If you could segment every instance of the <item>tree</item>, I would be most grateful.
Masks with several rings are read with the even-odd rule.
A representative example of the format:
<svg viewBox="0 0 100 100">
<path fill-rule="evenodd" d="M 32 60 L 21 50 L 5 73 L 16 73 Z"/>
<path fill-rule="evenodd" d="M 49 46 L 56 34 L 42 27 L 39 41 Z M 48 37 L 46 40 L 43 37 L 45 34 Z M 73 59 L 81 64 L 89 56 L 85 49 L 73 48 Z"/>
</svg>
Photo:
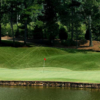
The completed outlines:
<svg viewBox="0 0 100 100">
<path fill-rule="evenodd" d="M 4 12 L 3 10 L 4 2 L 0 0 L 0 45 L 1 43 L 1 25 L 2 19 Z"/>
<path fill-rule="evenodd" d="M 76 13 L 76 9 L 78 9 L 78 12 L 81 8 L 80 5 L 81 7 L 81 2 L 77 0 L 63 0 L 62 3 L 60 3 L 58 7 L 58 11 L 59 19 L 63 25 L 67 26 L 67 28 L 69 31 L 70 32 L 71 30 L 71 40 L 73 40 L 75 25 L 76 22 L 77 24 L 76 19 L 79 18 L 81 18 L 76 16 L 80 16 L 80 15 L 77 11 L 78 15 Z"/>
<path fill-rule="evenodd" d="M 100 3 L 100 0 L 91 0 L 91 1 L 90 0 L 84 0 L 84 2 L 83 2 L 84 15 L 86 20 L 87 19 L 87 22 L 88 22 L 88 29 L 89 29 L 90 46 L 93 46 L 93 44 L 92 44 L 92 33 L 91 33 L 91 27 L 93 27 L 91 26 L 93 21 L 95 21 L 93 20 L 93 17 L 95 17 L 95 14 L 99 13 L 99 3 Z M 96 11 L 95 9 L 97 9 Z M 94 10 L 95 10 L 95 11 Z"/>
<path fill-rule="evenodd" d="M 19 8 L 18 4 L 19 5 L 22 3 L 18 0 L 6 0 L 6 2 L 4 6 L 5 9 L 3 9 L 5 14 L 8 16 L 11 27 L 13 39 L 13 46 L 15 46 L 15 42 L 14 35 L 13 27 L 14 21 L 18 12 Z M 9 11 L 9 12 L 8 13 L 8 11 Z"/>
<path fill-rule="evenodd" d="M 32 21 L 36 21 L 36 20 L 39 15 L 40 13 L 41 15 L 42 7 L 42 0 L 29 0 L 31 1 L 27 0 L 23 0 L 23 2 L 22 9 L 23 7 L 21 14 L 21 20 L 20 21 L 23 25 L 25 30 L 24 37 L 24 45 L 26 45 L 27 37 L 27 24 L 28 24 Z"/>
<path fill-rule="evenodd" d="M 95 39 L 99 39 L 97 38 L 100 37 L 100 24 L 93 24 L 92 27 L 92 32 L 94 35 L 95 37 L 96 35 Z"/>
<path fill-rule="evenodd" d="M 58 29 L 59 27 L 57 23 L 57 18 L 56 5 L 58 1 L 56 0 L 44 0 L 43 4 L 44 6 L 43 15 L 41 16 L 39 16 L 39 20 L 43 21 L 44 25 L 44 33 L 46 37 L 47 38 L 48 38 L 51 44 L 53 43 L 53 39 L 55 39 L 55 38 L 58 34 Z"/>
<path fill-rule="evenodd" d="M 2 4 L 0 0 L 0 45 L 1 43 L 1 20 L 2 16 L 1 9 Z"/>
<path fill-rule="evenodd" d="M 76 16 L 76 9 L 80 10 L 81 6 L 80 8 L 81 5 L 81 2 L 77 0 L 72 0 L 72 3 L 70 4 L 71 14 L 71 25 L 72 23 L 71 27 L 72 26 L 71 39 L 72 40 L 73 40 L 73 36 L 74 30 L 75 25 L 73 24 L 77 23 L 79 17 Z M 78 16 L 80 16 L 79 13 Z M 76 20 L 77 20 L 77 21 L 76 22 Z M 76 24 L 76 26 L 77 26 L 77 25 Z"/>
</svg>

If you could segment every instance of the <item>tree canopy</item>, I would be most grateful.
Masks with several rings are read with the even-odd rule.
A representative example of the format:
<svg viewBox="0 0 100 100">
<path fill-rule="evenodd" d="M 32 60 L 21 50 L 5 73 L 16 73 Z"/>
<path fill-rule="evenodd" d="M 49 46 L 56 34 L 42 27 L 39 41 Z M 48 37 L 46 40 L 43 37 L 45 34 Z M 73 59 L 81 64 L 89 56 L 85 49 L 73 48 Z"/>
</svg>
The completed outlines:
<svg viewBox="0 0 100 100">
<path fill-rule="evenodd" d="M 1 41 L 1 24 L 2 22 L 5 26 L 8 23 L 10 23 L 12 32 L 13 40 L 14 43 L 15 34 L 13 29 L 13 25 L 17 24 L 17 35 L 20 30 L 23 30 L 24 42 L 26 44 L 28 33 L 29 35 L 28 25 L 34 29 L 30 32 L 33 32 L 33 37 L 35 38 L 39 33 L 41 36 L 41 38 L 46 38 L 50 40 L 50 41 L 58 37 L 59 37 L 59 30 L 61 35 L 61 31 L 60 27 L 62 26 L 67 28 L 64 29 L 66 30 L 68 34 L 67 34 L 70 39 L 73 40 L 76 35 L 78 36 L 78 31 L 81 31 L 81 26 L 84 25 L 86 26 L 86 30 L 85 31 L 89 30 L 88 34 L 90 42 L 90 46 L 92 46 L 92 35 L 99 36 L 100 32 L 100 0 L 0 0 L 1 5 L 0 6 L 0 43 Z M 41 25 L 39 24 L 37 24 L 37 22 L 41 23 Z M 19 22 L 22 25 L 18 25 Z M 41 30 L 40 28 L 38 25 L 39 25 L 41 26 Z M 38 29 L 42 31 L 40 31 L 38 33 Z M 76 39 L 78 39 L 77 37 Z M 32 24 L 33 23 L 35 24 Z"/>
</svg>

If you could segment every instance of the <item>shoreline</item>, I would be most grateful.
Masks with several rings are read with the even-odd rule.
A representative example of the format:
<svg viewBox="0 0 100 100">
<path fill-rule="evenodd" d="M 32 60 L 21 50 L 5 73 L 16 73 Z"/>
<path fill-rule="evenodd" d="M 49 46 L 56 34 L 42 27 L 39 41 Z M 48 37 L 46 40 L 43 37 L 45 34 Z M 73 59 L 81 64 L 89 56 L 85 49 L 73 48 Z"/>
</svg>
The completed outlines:
<svg viewBox="0 0 100 100">
<path fill-rule="evenodd" d="M 75 82 L 67 82 L 53 81 L 2 81 L 1 79 L 0 84 L 0 86 L 40 86 L 53 87 L 69 87 L 82 88 L 95 88 L 100 89 L 100 83 L 89 83 Z"/>
</svg>

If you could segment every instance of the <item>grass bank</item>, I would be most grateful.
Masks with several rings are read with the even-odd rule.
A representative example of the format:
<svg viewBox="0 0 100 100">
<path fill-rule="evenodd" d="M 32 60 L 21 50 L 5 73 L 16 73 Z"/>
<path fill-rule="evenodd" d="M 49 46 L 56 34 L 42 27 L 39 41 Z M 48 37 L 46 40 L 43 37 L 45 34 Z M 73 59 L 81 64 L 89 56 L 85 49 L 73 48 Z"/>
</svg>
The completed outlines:
<svg viewBox="0 0 100 100">
<path fill-rule="evenodd" d="M 78 71 L 96 70 L 100 70 L 100 53 L 88 51 L 72 49 L 53 48 L 51 47 L 33 46 L 35 47 L 24 48 L 26 47 L 20 48 L 4 47 L 0 47 L 0 68 L 12 68 L 10 69 L 19 68 L 28 68 L 41 67 L 43 66 L 44 58 L 46 58 L 46 65 L 44 66 L 49 67 L 64 68 L 75 71 L 77 70 Z"/>
<path fill-rule="evenodd" d="M 35 46 L 33 47 L 21 47 L 17 48 L 11 47 L 0 47 L 0 80 L 28 80 L 47 81 L 61 81 L 80 82 L 85 82 L 96 83 L 100 83 L 100 54 L 99 52 L 95 52 L 82 50 L 70 49 L 59 48 L 47 47 L 39 46 Z M 47 58 L 44 69 L 43 68 L 44 58 Z"/>
</svg>

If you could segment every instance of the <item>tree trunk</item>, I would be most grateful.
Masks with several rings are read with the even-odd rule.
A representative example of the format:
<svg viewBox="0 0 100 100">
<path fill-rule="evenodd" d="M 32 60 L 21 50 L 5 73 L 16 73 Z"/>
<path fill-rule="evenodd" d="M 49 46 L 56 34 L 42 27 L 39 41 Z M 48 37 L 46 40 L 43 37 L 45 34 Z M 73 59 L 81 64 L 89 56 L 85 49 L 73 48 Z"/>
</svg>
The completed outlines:
<svg viewBox="0 0 100 100">
<path fill-rule="evenodd" d="M 17 24 L 16 22 L 17 28 L 16 36 L 18 39 L 19 35 L 19 31 L 18 22 L 18 14 L 17 16 Z"/>
<path fill-rule="evenodd" d="M 71 31 L 72 29 L 71 36 L 71 40 L 73 40 L 73 39 L 74 27 L 73 18 L 72 19 L 72 27 Z M 71 15 L 73 16 L 73 14 Z"/>
<path fill-rule="evenodd" d="M 1 43 L 1 22 L 0 24 L 0 45 Z"/>
<path fill-rule="evenodd" d="M 91 25 L 91 15 L 89 15 L 89 32 L 90 44 L 89 46 L 92 47 L 93 46 L 92 42 L 92 38 Z"/>
<path fill-rule="evenodd" d="M 71 40 L 73 40 L 73 20 L 72 22 L 72 31 L 71 36 Z"/>
<path fill-rule="evenodd" d="M 24 40 L 24 44 L 26 47 L 27 35 L 27 19 L 25 22 L 25 29 Z"/>
<path fill-rule="evenodd" d="M 10 24 L 11 22 L 11 27 L 13 38 L 13 46 L 15 46 L 15 42 L 14 35 L 13 26 L 13 22 L 11 17 Z"/>
<path fill-rule="evenodd" d="M 10 14 L 11 16 L 10 20 L 12 33 L 13 39 L 13 46 L 15 46 L 15 41 L 14 37 L 13 24 L 13 9 L 12 9 Z"/>
<path fill-rule="evenodd" d="M 72 23 L 71 21 L 72 25 L 72 29 L 71 36 L 71 40 L 73 40 L 73 30 L 74 26 L 73 22 L 74 10 L 72 7 Z M 73 3 L 73 0 L 72 1 Z"/>
<path fill-rule="evenodd" d="M 78 28 L 76 25 L 76 48 L 78 48 L 78 30 L 77 32 Z"/>
<path fill-rule="evenodd" d="M 1 16 L 0 14 L 0 45 L 1 43 L 1 19 L 2 13 L 1 15 L 1 10 L 2 1 L 0 1 L 0 12 Z"/>
</svg>

